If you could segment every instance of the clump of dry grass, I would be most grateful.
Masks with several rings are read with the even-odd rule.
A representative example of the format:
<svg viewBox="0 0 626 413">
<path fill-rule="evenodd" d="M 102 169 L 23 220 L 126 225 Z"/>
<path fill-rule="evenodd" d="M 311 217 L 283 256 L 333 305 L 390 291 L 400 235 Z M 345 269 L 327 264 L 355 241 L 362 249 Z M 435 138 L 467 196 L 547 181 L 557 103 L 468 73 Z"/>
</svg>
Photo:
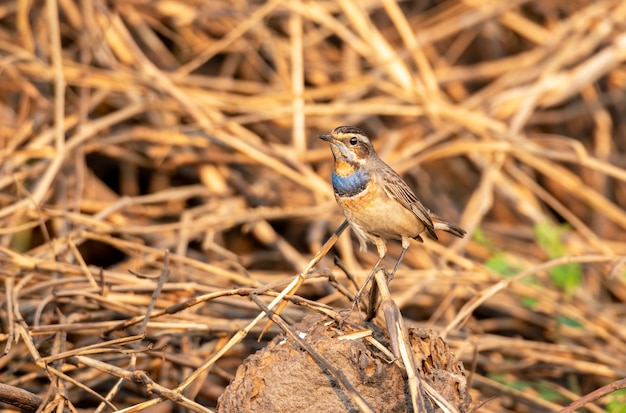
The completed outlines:
<svg viewBox="0 0 626 413">
<path fill-rule="evenodd" d="M 408 321 L 440 331 L 471 375 L 475 403 L 494 397 L 480 411 L 552 411 L 626 375 L 626 286 L 624 268 L 626 253 L 626 165 L 625 116 L 626 3 L 619 1 L 395 2 L 391 0 L 323 2 L 130 1 L 114 2 L 38 1 L 0 4 L 0 55 L 3 61 L 0 94 L 0 259 L 3 356 L 0 361 L 1 394 L 20 389 L 47 412 L 62 404 L 74 409 L 135 411 L 166 400 L 200 412 L 212 407 L 244 358 L 263 345 L 256 342 L 265 323 L 259 308 L 248 296 L 253 292 L 268 302 L 302 270 L 342 220 L 329 188 L 330 152 L 315 138 L 340 124 L 356 124 L 370 133 L 380 154 L 417 190 L 424 204 L 440 215 L 461 223 L 473 236 L 412 247 L 391 286 L 394 299 Z M 326 257 L 296 294 L 339 309 L 349 305 L 344 295 L 328 282 L 329 277 L 347 286 L 342 272 Z M 361 279 L 374 263 L 375 253 L 357 253 L 353 240 L 343 234 L 334 251 L 349 271 Z M 591 411 L 603 411 L 624 399 L 614 392 L 586 406 Z M 282 315 L 294 321 L 313 311 L 306 305 L 288 305 Z M 390 256 L 398 257 L 399 245 L 391 245 Z"/>
</svg>

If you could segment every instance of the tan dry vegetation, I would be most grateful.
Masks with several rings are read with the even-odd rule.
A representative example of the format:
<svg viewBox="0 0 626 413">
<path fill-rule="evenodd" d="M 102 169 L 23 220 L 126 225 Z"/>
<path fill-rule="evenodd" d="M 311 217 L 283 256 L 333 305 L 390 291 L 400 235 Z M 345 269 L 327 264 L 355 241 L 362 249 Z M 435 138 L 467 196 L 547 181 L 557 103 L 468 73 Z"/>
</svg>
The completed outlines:
<svg viewBox="0 0 626 413">
<path fill-rule="evenodd" d="M 471 376 L 472 401 L 484 412 L 556 411 L 594 390 L 614 382 L 606 395 L 585 405 L 589 412 L 603 412 L 625 398 L 614 392 L 626 375 L 626 92 L 626 1 L 442 1 L 436 2 L 271 0 L 267 1 L 129 0 L 116 2 L 19 0 L 0 3 L 0 340 L 4 349 L 0 362 L 0 394 L 21 389 L 31 396 L 30 408 L 102 411 L 151 409 L 210 411 L 243 360 L 282 332 L 275 324 L 258 344 L 266 320 L 251 293 L 267 304 L 303 269 L 342 221 L 330 187 L 331 153 L 316 137 L 341 124 L 354 124 L 369 132 L 379 153 L 416 189 L 425 206 L 468 229 L 469 237 L 412 245 L 390 289 L 408 324 L 437 330 Z M 331 253 L 318 264 L 281 315 L 290 323 L 324 308 L 345 309 L 350 302 L 328 277 L 355 291 L 332 259 L 333 254 L 361 281 L 376 260 L 374 251 L 359 253 L 356 241 L 345 232 Z M 571 287 L 555 285 L 558 272 L 583 276 Z M 386 263 L 391 266 L 401 247 L 393 243 Z"/>
</svg>

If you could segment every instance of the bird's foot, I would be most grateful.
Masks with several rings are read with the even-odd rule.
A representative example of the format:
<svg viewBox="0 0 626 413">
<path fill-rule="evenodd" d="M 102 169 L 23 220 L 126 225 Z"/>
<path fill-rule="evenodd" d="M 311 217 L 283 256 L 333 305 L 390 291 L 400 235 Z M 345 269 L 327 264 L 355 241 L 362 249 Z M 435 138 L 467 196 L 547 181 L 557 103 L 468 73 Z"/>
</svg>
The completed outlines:
<svg viewBox="0 0 626 413">
<path fill-rule="evenodd" d="M 361 297 L 355 295 L 354 299 L 352 303 L 348 312 L 347 318 L 350 318 L 352 314 L 355 309 L 356 308 L 360 316 L 361 312 L 360 307 L 361 301 Z"/>
<path fill-rule="evenodd" d="M 345 323 L 352 319 L 352 315 L 355 309 L 357 309 L 359 320 L 362 322 L 364 319 L 363 313 L 361 310 L 361 302 L 360 298 L 355 297 L 349 309 L 341 310 L 336 319 L 338 329 L 342 330 L 344 323 Z"/>
</svg>

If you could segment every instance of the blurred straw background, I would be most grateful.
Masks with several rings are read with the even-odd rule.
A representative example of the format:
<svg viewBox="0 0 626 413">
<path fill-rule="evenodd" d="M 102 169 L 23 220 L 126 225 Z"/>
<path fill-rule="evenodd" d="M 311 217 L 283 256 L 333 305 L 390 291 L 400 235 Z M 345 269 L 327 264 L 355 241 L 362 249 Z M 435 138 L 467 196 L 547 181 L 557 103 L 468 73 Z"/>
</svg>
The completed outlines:
<svg viewBox="0 0 626 413">
<path fill-rule="evenodd" d="M 280 331 L 275 327 L 257 343 L 264 321 L 245 329 L 239 344 L 221 349 L 261 311 L 247 296 L 253 289 L 278 291 L 305 266 L 343 220 L 330 188 L 331 152 L 317 136 L 345 123 L 368 131 L 380 156 L 403 175 L 429 209 L 469 230 L 466 239 L 413 244 L 390 288 L 408 322 L 438 331 L 471 375 L 472 399 L 485 412 L 557 411 L 583 395 L 626 376 L 626 32 L 626 2 L 557 0 L 329 1 L 127 0 L 123 1 L 17 0 L 0 3 L 0 343 L 0 384 L 28 392 L 43 411 L 107 411 L 148 408 L 146 402 L 184 390 L 185 400 L 151 405 L 151 411 L 211 411 L 240 364 Z M 297 295 L 340 310 L 350 303 L 329 281 L 331 271 L 340 284 L 350 287 L 343 272 L 333 262 L 334 254 L 361 281 L 377 259 L 373 248 L 360 254 L 356 240 L 346 231 Z M 585 406 L 589 412 L 626 412 L 626 394 L 617 383 L 611 392 Z M 295 322 L 314 310 L 291 303 L 282 315 Z M 400 253 L 400 244 L 392 243 L 386 263 L 391 266 Z"/>
</svg>

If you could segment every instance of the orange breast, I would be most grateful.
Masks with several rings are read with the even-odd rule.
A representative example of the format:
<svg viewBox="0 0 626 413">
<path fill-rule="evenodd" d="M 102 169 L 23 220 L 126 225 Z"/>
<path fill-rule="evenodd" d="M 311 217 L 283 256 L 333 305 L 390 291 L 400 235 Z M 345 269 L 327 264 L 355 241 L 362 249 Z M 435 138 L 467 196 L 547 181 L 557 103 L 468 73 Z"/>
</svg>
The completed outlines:
<svg viewBox="0 0 626 413">
<path fill-rule="evenodd" d="M 386 239 L 400 239 L 404 237 L 413 237 L 421 233 L 424 229 L 424 225 L 413 212 L 407 209 L 388 195 L 380 184 L 374 179 L 366 189 L 357 195 L 350 197 L 336 197 L 338 204 L 342 208 L 347 219 L 365 232 Z"/>
</svg>

